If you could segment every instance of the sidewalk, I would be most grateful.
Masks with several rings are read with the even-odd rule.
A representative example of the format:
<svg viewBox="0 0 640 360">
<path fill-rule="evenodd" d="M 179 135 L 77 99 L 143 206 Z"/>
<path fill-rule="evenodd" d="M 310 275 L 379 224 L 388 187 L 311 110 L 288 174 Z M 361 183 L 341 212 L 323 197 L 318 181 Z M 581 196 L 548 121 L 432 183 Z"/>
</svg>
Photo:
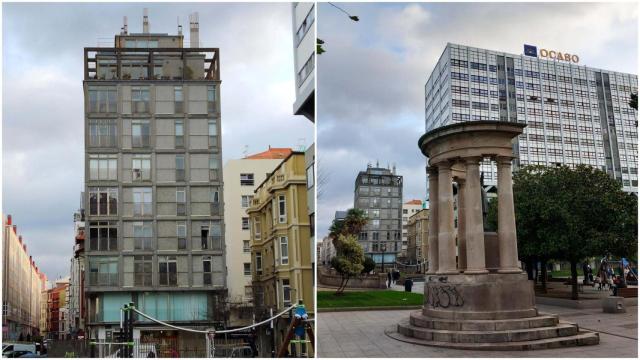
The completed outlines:
<svg viewBox="0 0 640 360">
<path fill-rule="evenodd" d="M 394 325 L 401 319 L 407 318 L 412 310 L 365 311 L 351 312 L 325 312 L 317 314 L 318 357 L 414 357 L 418 358 L 441 357 L 611 357 L 630 357 L 637 358 L 638 352 L 637 328 L 638 324 L 637 306 L 628 307 L 626 313 L 614 314 L 604 314 L 601 309 L 570 309 L 556 306 L 538 305 L 539 312 L 558 314 L 561 320 L 577 323 L 580 327 L 600 333 L 600 344 L 594 346 L 574 347 L 547 350 L 516 352 L 470 351 L 431 347 L 410 344 L 394 340 L 384 334 L 385 329 Z"/>
</svg>

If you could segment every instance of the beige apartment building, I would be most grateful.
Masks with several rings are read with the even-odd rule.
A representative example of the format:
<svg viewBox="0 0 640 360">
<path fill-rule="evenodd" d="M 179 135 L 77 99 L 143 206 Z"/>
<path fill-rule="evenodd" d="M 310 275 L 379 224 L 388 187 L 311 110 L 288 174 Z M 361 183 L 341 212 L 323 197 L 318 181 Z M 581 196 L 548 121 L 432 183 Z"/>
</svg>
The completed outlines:
<svg viewBox="0 0 640 360">
<path fill-rule="evenodd" d="M 90 338 L 111 341 L 120 321 L 120 309 L 124 303 L 133 302 L 140 311 L 172 324 L 206 329 L 226 323 L 226 276 L 223 204 L 220 97 L 220 49 L 200 47 L 198 14 L 190 17 L 190 44 L 185 44 L 181 25 L 176 35 L 150 32 L 148 19 L 145 13 L 140 33 L 130 33 L 126 22 L 111 47 L 85 48 L 84 90 L 85 100 L 85 221 L 86 234 L 85 259 L 86 330 Z M 183 332 L 163 331 L 148 321 L 140 319 L 134 330 L 134 338 L 157 343 L 170 342 L 186 348 L 195 341 L 203 348 L 204 338 Z"/>
<path fill-rule="evenodd" d="M 424 272 L 426 268 L 427 249 L 428 243 L 428 233 L 429 209 L 421 209 L 410 216 L 407 222 L 407 238 L 408 242 L 407 247 L 407 263 L 413 265 L 419 265 L 420 272 Z"/>
<path fill-rule="evenodd" d="M 4 225 L 3 232 L 2 255 L 2 323 L 3 329 L 2 338 L 6 340 L 27 340 L 40 335 L 41 305 L 42 298 L 41 293 L 45 288 L 46 280 L 45 274 L 40 272 L 33 259 L 29 254 L 27 246 L 21 235 L 18 235 L 17 226 L 13 222 L 11 215 L 3 219 Z"/>
<path fill-rule="evenodd" d="M 401 254 L 404 261 L 408 258 L 407 254 L 408 240 L 408 229 L 407 227 L 409 218 L 414 214 L 419 211 L 423 208 L 423 204 L 422 200 L 417 199 L 413 199 L 404 203 L 402 207 L 402 250 Z"/>
<path fill-rule="evenodd" d="M 248 325 L 252 323 L 253 315 L 253 302 L 251 260 L 250 225 L 249 216 L 246 211 L 251 205 L 256 187 L 265 180 L 268 173 L 272 172 L 293 150 L 289 148 L 270 148 L 268 150 L 240 159 L 229 160 L 224 166 L 225 202 L 224 206 L 225 218 L 225 225 L 227 276 L 229 311 L 229 326 L 235 327 Z"/>
<path fill-rule="evenodd" d="M 298 300 L 302 300 L 311 318 L 314 318 L 314 283 L 312 247 L 316 245 L 311 243 L 310 222 L 307 210 L 307 188 L 305 172 L 305 152 L 291 152 L 256 189 L 251 207 L 247 210 L 251 224 L 252 283 L 256 321 L 269 318 L 271 314 L 276 314 L 287 308 Z M 271 353 L 264 353 L 265 349 L 278 348 L 282 343 L 290 321 L 290 315 L 285 315 L 274 322 L 274 329 L 264 328 L 258 330 L 258 342 L 262 357 L 270 357 Z M 305 349 L 295 349 L 311 355 L 313 349 L 305 346 Z"/>
</svg>

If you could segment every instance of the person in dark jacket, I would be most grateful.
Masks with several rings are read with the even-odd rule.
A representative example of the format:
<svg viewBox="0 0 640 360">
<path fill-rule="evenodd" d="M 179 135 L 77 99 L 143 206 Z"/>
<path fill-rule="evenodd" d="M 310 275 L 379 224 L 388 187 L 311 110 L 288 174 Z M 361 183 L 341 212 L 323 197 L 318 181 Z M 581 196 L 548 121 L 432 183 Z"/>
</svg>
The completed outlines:
<svg viewBox="0 0 640 360">
<path fill-rule="evenodd" d="M 388 284 L 388 288 L 392 287 L 391 286 L 392 277 L 391 272 L 388 272 L 387 274 Z"/>
</svg>

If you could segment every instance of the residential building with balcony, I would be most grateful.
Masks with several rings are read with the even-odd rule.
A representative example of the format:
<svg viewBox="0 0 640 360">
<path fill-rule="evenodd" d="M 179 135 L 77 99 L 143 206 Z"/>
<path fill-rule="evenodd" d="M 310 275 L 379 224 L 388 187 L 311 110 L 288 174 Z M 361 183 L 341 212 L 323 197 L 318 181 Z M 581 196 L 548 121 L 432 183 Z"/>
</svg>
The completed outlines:
<svg viewBox="0 0 640 360">
<path fill-rule="evenodd" d="M 269 318 L 271 314 L 277 314 L 302 299 L 311 319 L 314 315 L 314 270 L 312 264 L 315 260 L 311 257 L 315 244 L 311 243 L 310 224 L 307 208 L 307 188 L 305 170 L 305 157 L 303 152 L 293 152 L 280 163 L 255 190 L 252 205 L 247 211 L 251 224 L 252 286 L 256 321 Z M 259 354 L 262 358 L 271 356 L 269 349 L 278 348 L 284 340 L 291 319 L 289 314 L 276 319 L 273 330 L 266 327 L 258 329 L 258 347 L 263 351 Z M 303 350 L 312 356 L 313 349 L 308 348 Z"/>
<path fill-rule="evenodd" d="M 172 324 L 204 329 L 226 323 L 226 275 L 221 155 L 220 78 L 220 49 L 199 47 L 199 24 L 196 16 L 190 16 L 190 46 L 185 45 L 181 25 L 177 35 L 149 32 L 148 18 L 144 16 L 142 33 L 129 33 L 126 23 L 114 40 L 114 47 L 84 48 L 85 144 L 85 288 L 87 320 L 85 325 L 89 338 L 111 341 L 120 321 L 120 307 L 132 301 L 140 311 Z M 204 337 L 168 331 L 162 332 L 148 320 L 136 317 L 134 338 L 176 341 L 180 348 L 190 340 L 204 342 Z"/>
<path fill-rule="evenodd" d="M 422 200 L 417 199 L 413 199 L 404 203 L 402 207 L 402 249 L 401 256 L 405 261 L 407 257 L 408 237 L 408 230 L 407 226 L 409 218 L 414 214 L 419 211 L 423 208 L 423 204 Z"/>
<path fill-rule="evenodd" d="M 81 207 L 74 215 L 74 239 L 73 254 L 70 261 L 70 273 L 69 290 L 67 324 L 66 326 L 69 332 L 70 338 L 77 339 L 79 336 L 84 337 L 84 328 L 86 311 L 85 306 L 85 288 L 84 290 L 85 281 L 85 213 L 82 207 L 84 203 L 84 192 L 81 195 Z"/>
<path fill-rule="evenodd" d="M 45 289 L 46 277 L 37 267 L 33 258 L 29 255 L 27 246 L 21 235 L 18 236 L 17 225 L 13 224 L 12 215 L 7 215 L 3 220 L 2 263 L 2 323 L 3 329 L 2 336 L 3 340 L 27 340 L 40 335 L 41 298 L 41 292 Z"/>
<path fill-rule="evenodd" d="M 294 2 L 292 5 L 292 18 L 294 61 L 296 99 L 293 105 L 293 111 L 295 115 L 303 115 L 313 122 L 315 118 L 315 50 L 316 46 L 315 27 L 315 2 Z"/>
<path fill-rule="evenodd" d="M 66 319 L 68 312 L 69 280 L 69 276 L 65 278 L 61 278 L 55 281 L 55 286 L 47 290 L 47 338 L 54 340 L 62 340 L 67 339 L 68 331 Z"/>
<path fill-rule="evenodd" d="M 354 202 L 354 208 L 362 209 L 369 220 L 360 234 L 358 240 L 363 249 L 366 256 L 370 256 L 378 265 L 395 263 L 402 250 L 402 201 L 403 177 L 395 174 L 395 168 L 391 169 L 368 165 L 366 171 L 360 171 L 355 181 Z"/>
<path fill-rule="evenodd" d="M 290 148 L 270 148 L 266 151 L 247 156 L 241 159 L 231 159 L 224 165 L 225 202 L 224 207 L 226 250 L 227 276 L 229 307 L 229 323 L 230 327 L 245 326 L 251 324 L 253 320 L 253 296 L 252 287 L 250 222 L 247 210 L 252 204 L 255 190 L 278 165 L 293 152 Z"/>
<path fill-rule="evenodd" d="M 409 218 L 407 222 L 407 238 L 408 242 L 407 247 L 407 263 L 411 265 L 417 265 L 422 273 L 426 268 L 426 264 L 428 240 L 428 231 L 429 209 L 420 209 L 412 215 Z"/>
</svg>

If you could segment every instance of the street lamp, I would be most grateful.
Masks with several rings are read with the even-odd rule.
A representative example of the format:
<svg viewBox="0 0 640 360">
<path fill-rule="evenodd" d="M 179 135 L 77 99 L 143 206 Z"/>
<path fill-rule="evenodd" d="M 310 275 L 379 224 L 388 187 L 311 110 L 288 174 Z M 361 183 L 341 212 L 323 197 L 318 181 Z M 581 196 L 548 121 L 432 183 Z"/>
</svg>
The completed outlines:
<svg viewBox="0 0 640 360">
<path fill-rule="evenodd" d="M 384 273 L 384 265 L 385 261 L 384 257 L 386 249 L 386 244 L 382 244 L 381 246 L 382 258 L 382 273 Z"/>
</svg>

